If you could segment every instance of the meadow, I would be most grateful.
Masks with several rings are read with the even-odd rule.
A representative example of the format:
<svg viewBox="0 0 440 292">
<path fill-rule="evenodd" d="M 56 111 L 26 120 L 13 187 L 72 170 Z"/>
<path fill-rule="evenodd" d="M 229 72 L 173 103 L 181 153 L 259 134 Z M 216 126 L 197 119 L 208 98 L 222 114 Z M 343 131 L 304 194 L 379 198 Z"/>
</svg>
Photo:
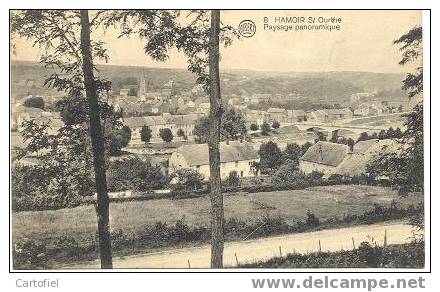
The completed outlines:
<svg viewBox="0 0 440 292">
<path fill-rule="evenodd" d="M 252 193 L 231 193 L 225 194 L 224 200 L 226 220 L 234 218 L 250 224 L 257 221 L 264 216 L 281 216 L 288 224 L 305 218 L 307 210 L 311 211 L 322 221 L 350 214 L 359 214 L 372 209 L 374 204 L 389 206 L 394 199 L 400 207 L 418 203 L 423 197 L 419 195 L 402 198 L 398 196 L 396 191 L 389 188 L 373 186 L 347 185 L 314 187 L 298 190 Z M 159 221 L 169 224 L 174 224 L 178 221 L 183 219 L 189 227 L 209 226 L 210 201 L 208 197 L 199 197 L 184 199 L 160 199 L 154 200 L 111 203 L 110 210 L 110 225 L 112 230 L 122 229 L 126 232 L 138 232 Z M 93 204 L 74 208 L 57 210 L 17 212 L 12 214 L 12 232 L 13 240 L 34 239 L 49 242 L 65 235 L 73 236 L 80 242 L 94 236 L 96 232 L 96 215 Z"/>
</svg>

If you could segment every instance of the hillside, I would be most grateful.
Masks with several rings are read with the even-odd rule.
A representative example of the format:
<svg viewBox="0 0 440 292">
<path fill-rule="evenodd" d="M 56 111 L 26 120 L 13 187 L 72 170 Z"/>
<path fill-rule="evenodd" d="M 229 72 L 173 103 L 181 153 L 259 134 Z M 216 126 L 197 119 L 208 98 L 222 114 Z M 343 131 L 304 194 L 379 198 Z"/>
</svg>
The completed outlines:
<svg viewBox="0 0 440 292">
<path fill-rule="evenodd" d="M 405 99 L 406 95 L 400 90 L 401 82 L 404 78 L 404 74 L 361 72 L 271 72 L 244 70 L 226 70 L 221 73 L 222 83 L 222 91 L 224 95 L 236 94 L 237 95 L 261 93 L 280 94 L 284 95 L 293 93 L 306 98 L 322 100 L 327 99 L 338 102 L 348 101 L 350 95 L 354 93 L 376 90 L 380 92 L 385 92 L 390 99 Z M 174 80 L 177 93 L 190 90 L 195 85 L 195 76 L 184 69 L 170 69 L 130 66 L 98 65 L 99 74 L 112 81 L 114 92 L 118 92 L 123 85 L 136 84 L 139 76 L 143 72 L 148 80 L 150 89 L 154 90 L 170 80 Z M 11 65 L 12 95 L 18 97 L 30 94 L 47 94 L 56 95 L 54 91 L 43 88 L 44 78 L 52 72 L 35 62 L 21 61 L 13 61 Z"/>
</svg>

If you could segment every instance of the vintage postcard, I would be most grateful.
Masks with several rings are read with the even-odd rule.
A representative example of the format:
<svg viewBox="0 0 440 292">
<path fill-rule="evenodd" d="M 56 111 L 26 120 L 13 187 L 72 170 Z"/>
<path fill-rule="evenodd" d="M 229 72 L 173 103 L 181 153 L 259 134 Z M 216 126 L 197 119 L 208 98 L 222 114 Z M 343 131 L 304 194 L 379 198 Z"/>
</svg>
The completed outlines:
<svg viewBox="0 0 440 292">
<path fill-rule="evenodd" d="M 429 214 L 425 209 L 429 195 L 424 192 L 425 167 L 424 128 L 424 104 L 430 101 L 423 91 L 424 30 L 421 10 L 34 10 L 10 10 L 10 80 L 11 270 L 31 270 L 72 271 L 106 269 L 182 269 L 190 271 L 227 268 L 233 271 L 249 269 L 342 269 L 422 271 L 427 268 L 426 231 Z"/>
</svg>

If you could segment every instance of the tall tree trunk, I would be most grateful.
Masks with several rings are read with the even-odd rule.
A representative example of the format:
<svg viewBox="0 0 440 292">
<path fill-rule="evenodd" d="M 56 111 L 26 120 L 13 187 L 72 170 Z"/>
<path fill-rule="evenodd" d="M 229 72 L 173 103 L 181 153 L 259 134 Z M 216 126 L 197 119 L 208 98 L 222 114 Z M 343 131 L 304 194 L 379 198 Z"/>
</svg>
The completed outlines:
<svg viewBox="0 0 440 292">
<path fill-rule="evenodd" d="M 219 68 L 219 43 L 220 21 L 220 10 L 211 10 L 211 25 L 209 45 L 209 66 L 210 88 L 210 117 L 209 144 L 210 184 L 211 214 L 211 268 L 223 268 L 224 233 L 223 231 L 224 221 L 223 198 L 221 188 L 220 163 L 220 128 L 222 112 L 220 89 Z"/>
<path fill-rule="evenodd" d="M 109 226 L 109 200 L 106 180 L 104 139 L 101 125 L 98 100 L 97 91 L 95 84 L 92 55 L 91 51 L 90 26 L 88 10 L 80 10 L 81 26 L 81 52 L 83 60 L 82 65 L 86 95 L 88 100 L 89 106 L 90 130 L 93 152 L 95 179 L 97 198 L 97 208 L 99 245 L 101 264 L 102 269 L 112 269 L 112 257 L 110 237 Z"/>
</svg>

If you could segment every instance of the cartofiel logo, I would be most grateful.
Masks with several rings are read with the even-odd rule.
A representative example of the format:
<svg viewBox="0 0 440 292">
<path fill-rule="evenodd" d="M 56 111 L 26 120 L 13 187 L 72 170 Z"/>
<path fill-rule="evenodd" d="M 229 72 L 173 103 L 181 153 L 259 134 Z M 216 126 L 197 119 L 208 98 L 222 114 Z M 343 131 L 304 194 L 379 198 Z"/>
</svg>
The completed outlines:
<svg viewBox="0 0 440 292">
<path fill-rule="evenodd" d="M 240 35 L 247 38 L 251 37 L 255 34 L 256 30 L 256 26 L 254 22 L 251 20 L 244 20 L 239 24 L 238 29 L 238 31 Z"/>
</svg>

